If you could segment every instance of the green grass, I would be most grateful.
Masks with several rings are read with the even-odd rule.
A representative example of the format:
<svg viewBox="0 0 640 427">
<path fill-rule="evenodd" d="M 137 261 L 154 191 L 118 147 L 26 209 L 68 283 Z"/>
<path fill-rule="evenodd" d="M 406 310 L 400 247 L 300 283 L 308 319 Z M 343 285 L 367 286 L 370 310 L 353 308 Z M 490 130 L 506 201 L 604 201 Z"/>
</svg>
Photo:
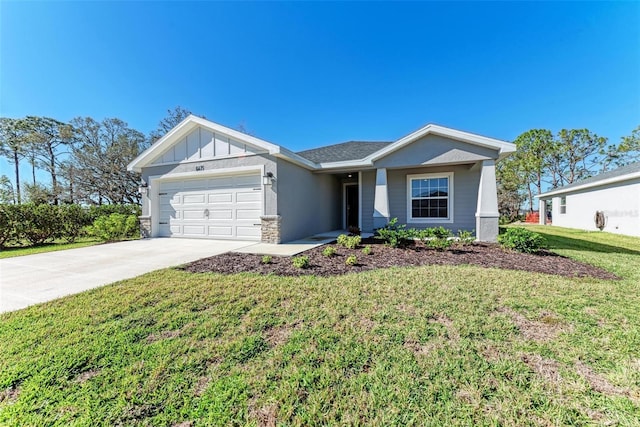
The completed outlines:
<svg viewBox="0 0 640 427">
<path fill-rule="evenodd" d="M 80 238 L 73 243 L 67 243 L 62 240 L 37 246 L 29 246 L 25 247 L 21 246 L 12 246 L 0 250 L 0 259 L 14 257 L 50 252 L 71 249 L 90 246 L 102 243 L 103 242 L 96 238 Z"/>
<path fill-rule="evenodd" d="M 202 274 L 189 274 L 179 270 L 163 270 L 63 299 L 0 316 L 0 425 L 171 425 L 185 421 L 198 425 L 266 425 L 275 419 L 278 425 L 582 425 L 597 424 L 640 425 L 640 239 L 554 228 L 533 227 L 543 233 L 554 251 L 602 266 L 621 276 L 623 280 L 570 279 L 557 276 L 465 266 L 435 266 L 381 270 L 332 278 Z"/>
</svg>

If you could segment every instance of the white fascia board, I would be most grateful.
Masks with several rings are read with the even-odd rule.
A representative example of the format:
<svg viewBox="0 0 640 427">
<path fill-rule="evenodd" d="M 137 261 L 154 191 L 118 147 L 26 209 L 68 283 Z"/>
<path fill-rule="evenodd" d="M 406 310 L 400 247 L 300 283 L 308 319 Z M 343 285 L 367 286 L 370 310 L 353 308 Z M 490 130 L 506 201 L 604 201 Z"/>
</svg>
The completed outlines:
<svg viewBox="0 0 640 427">
<path fill-rule="evenodd" d="M 640 178 L 640 172 L 636 172 L 632 173 L 611 178 L 588 183 L 582 185 L 578 185 L 567 189 L 562 189 L 562 188 L 551 191 L 534 196 L 536 198 L 540 199 L 563 194 L 567 194 L 572 192 L 586 189 L 610 184 Z"/>
<path fill-rule="evenodd" d="M 439 135 L 467 143 L 493 149 L 498 151 L 500 155 L 515 152 L 516 148 L 515 144 L 466 132 L 461 131 L 432 124 L 428 124 L 422 128 L 400 139 L 386 147 L 372 154 L 364 159 L 373 162 L 429 134 Z"/>
<path fill-rule="evenodd" d="M 299 166 L 312 170 L 317 170 L 321 168 L 321 166 L 279 145 L 277 152 L 271 153 L 276 157 L 289 161 Z"/>
<path fill-rule="evenodd" d="M 270 154 L 277 154 L 281 152 L 281 147 L 277 145 L 213 122 L 193 115 L 189 115 L 180 123 L 146 150 L 138 156 L 127 166 L 127 170 L 139 172 L 154 159 L 191 130 L 201 126 L 216 133 L 224 135 L 252 146 L 266 151 Z"/>
</svg>

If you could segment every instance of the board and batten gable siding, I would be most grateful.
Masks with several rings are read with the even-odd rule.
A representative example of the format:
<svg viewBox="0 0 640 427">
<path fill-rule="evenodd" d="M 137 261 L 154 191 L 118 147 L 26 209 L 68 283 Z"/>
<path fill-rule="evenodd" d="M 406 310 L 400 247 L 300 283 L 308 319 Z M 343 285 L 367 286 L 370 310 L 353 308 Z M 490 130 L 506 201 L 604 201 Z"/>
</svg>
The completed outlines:
<svg viewBox="0 0 640 427">
<path fill-rule="evenodd" d="M 562 195 L 554 196 L 552 200 L 552 222 L 554 226 L 568 227 L 594 231 L 598 230 L 595 224 L 595 211 L 603 211 L 606 218 L 604 231 L 633 236 L 640 236 L 640 179 L 626 181 L 619 182 L 581 190 L 568 192 Z M 560 214 L 560 204 L 562 196 L 566 197 L 566 214 Z"/>
<path fill-rule="evenodd" d="M 429 166 L 435 166 L 445 164 L 475 163 L 479 161 L 498 158 L 499 154 L 496 150 L 467 143 L 435 135 L 428 135 L 374 162 L 374 167 L 381 168 L 415 167 L 420 165 Z"/>
<path fill-rule="evenodd" d="M 215 133 L 209 130 L 199 126 L 184 137 L 180 141 L 173 145 L 152 162 L 152 165 L 158 165 L 182 162 L 229 158 L 244 155 L 248 155 L 260 153 L 261 151 L 244 143 L 218 133 Z"/>
<path fill-rule="evenodd" d="M 278 213 L 281 217 L 281 238 L 283 242 L 290 241 L 341 228 L 341 220 L 342 190 L 339 181 L 336 176 L 328 174 L 317 174 L 284 160 L 278 159 L 275 184 L 278 195 Z"/>
<path fill-rule="evenodd" d="M 177 179 L 182 174 L 190 173 L 190 178 L 197 178 L 200 176 L 209 176 L 212 174 L 225 174 L 225 171 L 248 167 L 255 167 L 256 173 L 259 167 L 263 166 L 265 172 L 271 172 L 277 177 L 277 164 L 274 158 L 269 155 L 263 154 L 249 156 L 209 160 L 184 163 L 178 163 L 145 167 L 142 171 L 142 181 L 149 182 L 150 177 L 162 176 L 169 179 L 175 174 Z M 264 196 L 265 210 L 265 215 L 275 215 L 277 211 L 277 195 L 275 190 L 272 185 L 267 185 Z M 143 198 L 142 203 L 142 215 L 150 215 L 149 208 L 149 196 Z M 150 192 L 154 191 L 153 187 Z"/>
<path fill-rule="evenodd" d="M 477 208 L 478 187 L 480 178 L 480 170 L 469 165 L 456 166 L 394 170 L 387 170 L 390 212 L 391 218 L 397 217 L 400 224 L 405 224 L 409 227 L 422 228 L 442 226 L 456 232 L 460 229 L 470 231 L 475 229 L 476 220 L 475 215 Z M 444 223 L 440 222 L 431 223 L 427 222 L 414 223 L 408 222 L 407 213 L 408 201 L 407 196 L 407 175 L 448 173 L 453 171 L 453 181 L 450 185 L 453 190 L 453 222 Z"/>
</svg>

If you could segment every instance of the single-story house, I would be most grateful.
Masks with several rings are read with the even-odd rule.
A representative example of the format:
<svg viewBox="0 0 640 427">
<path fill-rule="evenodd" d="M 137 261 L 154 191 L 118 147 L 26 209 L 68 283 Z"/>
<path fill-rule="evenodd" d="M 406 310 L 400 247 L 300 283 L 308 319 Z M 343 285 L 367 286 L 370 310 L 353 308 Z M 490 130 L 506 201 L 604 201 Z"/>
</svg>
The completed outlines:
<svg viewBox="0 0 640 427">
<path fill-rule="evenodd" d="M 329 231 L 357 227 L 366 233 L 385 225 L 392 217 L 411 227 L 443 226 L 453 230 L 475 230 L 478 240 L 494 242 L 498 233 L 498 218 L 495 161 L 516 150 L 511 143 L 431 124 L 393 142 L 348 142 L 294 153 L 283 147 L 204 119 L 191 115 L 129 163 L 128 170 L 141 173 L 142 212 L 141 225 L 144 236 L 158 237 L 163 236 L 222 239 L 240 239 L 277 243 L 290 241 Z"/>
<path fill-rule="evenodd" d="M 596 212 L 602 212 L 603 230 L 632 236 L 640 236 L 640 161 L 575 183 L 546 192 L 536 196 L 539 200 L 542 212 L 549 211 L 549 203 L 552 219 L 552 224 L 558 226 L 588 230 L 598 230 L 596 223 Z M 545 215 L 541 215 L 540 223 L 543 224 Z"/>
</svg>

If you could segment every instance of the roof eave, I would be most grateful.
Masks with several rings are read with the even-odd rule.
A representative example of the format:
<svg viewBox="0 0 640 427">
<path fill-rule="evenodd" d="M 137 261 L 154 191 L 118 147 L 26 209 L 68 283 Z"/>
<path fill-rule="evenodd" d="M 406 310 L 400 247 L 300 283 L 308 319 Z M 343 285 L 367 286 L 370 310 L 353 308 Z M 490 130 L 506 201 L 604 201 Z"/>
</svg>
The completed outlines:
<svg viewBox="0 0 640 427">
<path fill-rule="evenodd" d="M 615 177 L 596 181 L 580 185 L 578 185 L 565 189 L 561 188 L 534 196 L 536 198 L 540 199 L 567 193 L 600 186 L 635 179 L 640 177 L 640 172 L 636 172 L 628 174 Z"/>
</svg>

